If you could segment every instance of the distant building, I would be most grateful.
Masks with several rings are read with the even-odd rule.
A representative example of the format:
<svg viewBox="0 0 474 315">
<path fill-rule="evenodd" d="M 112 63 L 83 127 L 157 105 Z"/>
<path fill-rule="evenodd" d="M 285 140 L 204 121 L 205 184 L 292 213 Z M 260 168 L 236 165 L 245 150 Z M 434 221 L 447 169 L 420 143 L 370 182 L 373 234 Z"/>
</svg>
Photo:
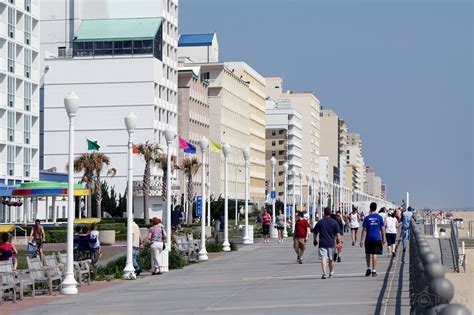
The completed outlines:
<svg viewBox="0 0 474 315">
<path fill-rule="evenodd" d="M 387 186 L 386 184 L 382 184 L 381 187 L 381 199 L 387 201 L 388 199 L 388 191 Z"/>
<path fill-rule="evenodd" d="M 359 134 L 350 132 L 348 135 L 346 151 L 346 186 L 359 191 L 363 191 L 363 184 L 365 180 L 365 168 L 364 161 L 362 155 L 362 142 Z"/>
<path fill-rule="evenodd" d="M 178 58 L 187 58 L 191 60 L 196 63 L 214 63 L 219 62 L 219 46 L 217 36 L 214 32 L 209 34 L 184 34 L 180 35 L 178 43 L 179 48 L 178 51 Z"/>
<path fill-rule="evenodd" d="M 374 168 L 370 166 L 366 166 L 366 170 L 365 174 L 366 178 L 366 182 L 364 184 L 365 189 L 366 193 L 373 196 L 377 198 L 381 198 L 382 181 L 380 177 L 375 174 L 375 170 Z"/>
</svg>

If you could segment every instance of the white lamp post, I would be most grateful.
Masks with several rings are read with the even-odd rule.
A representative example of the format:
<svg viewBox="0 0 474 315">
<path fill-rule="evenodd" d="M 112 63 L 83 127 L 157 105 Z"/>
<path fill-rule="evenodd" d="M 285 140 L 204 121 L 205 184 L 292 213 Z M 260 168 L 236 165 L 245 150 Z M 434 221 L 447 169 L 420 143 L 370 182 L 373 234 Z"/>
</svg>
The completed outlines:
<svg viewBox="0 0 474 315">
<path fill-rule="evenodd" d="M 62 283 L 62 293 L 70 295 L 78 293 L 77 287 L 77 283 L 74 277 L 73 254 L 74 222 L 75 212 L 74 189 L 74 172 L 73 168 L 74 164 L 74 120 L 79 107 L 79 98 L 72 90 L 64 99 L 64 103 L 67 114 L 69 118 L 69 144 L 68 161 L 69 159 L 68 168 L 68 204 L 67 227 L 67 265 L 66 276 Z"/>
<path fill-rule="evenodd" d="M 277 238 L 277 232 L 275 228 L 276 221 L 275 214 L 276 216 L 275 205 L 275 197 L 274 199 L 272 195 L 272 218 L 271 233 L 271 237 L 273 238 Z M 270 194 L 274 194 L 275 190 L 275 169 L 276 161 L 275 157 L 272 156 L 271 160 L 272 172 L 272 193 Z"/>
<path fill-rule="evenodd" d="M 202 175 L 201 180 L 202 196 L 201 203 L 202 207 L 201 214 L 201 247 L 199 253 L 199 261 L 207 261 L 208 257 L 205 242 L 206 244 L 206 187 L 205 189 L 206 183 L 206 171 L 205 162 L 206 152 L 209 146 L 209 142 L 207 138 L 203 137 L 200 141 L 199 145 L 201 149 L 202 155 Z"/>
<path fill-rule="evenodd" d="M 310 207 L 311 203 L 310 198 L 311 186 L 312 176 L 308 175 L 306 175 L 307 185 L 307 204 L 308 218 L 308 222 L 311 222 L 311 216 Z"/>
<path fill-rule="evenodd" d="M 319 186 L 319 220 L 323 219 L 322 218 L 323 199 L 323 184 L 321 180 L 318 180 Z"/>
<path fill-rule="evenodd" d="M 288 237 L 287 228 L 287 183 L 288 165 L 286 162 L 283 164 L 284 176 L 284 211 L 283 209 L 284 217 L 284 230 L 283 235 L 284 237 Z"/>
<path fill-rule="evenodd" d="M 315 225 L 317 221 L 316 218 L 316 212 L 317 214 L 316 205 L 316 192 L 315 188 L 316 186 L 316 182 L 315 178 L 312 178 L 312 191 L 313 213 L 313 226 Z"/>
<path fill-rule="evenodd" d="M 244 170 L 245 178 L 245 231 L 243 241 L 244 244 L 252 244 L 253 242 L 249 235 L 248 213 L 248 201 L 249 197 L 248 176 L 249 160 L 250 156 L 248 148 L 243 150 L 243 155 L 245 166 L 245 172 Z"/>
<path fill-rule="evenodd" d="M 125 267 L 123 271 L 123 279 L 135 279 L 136 277 L 135 271 L 132 260 L 132 228 L 133 212 L 132 214 L 133 201 L 133 134 L 136 127 L 136 115 L 131 112 L 124 118 L 125 125 L 128 133 L 128 156 L 127 199 L 127 244 L 126 263 Z"/>
<path fill-rule="evenodd" d="M 296 204 L 296 193 L 295 195 L 296 187 L 296 181 L 295 179 L 297 175 L 297 173 L 293 171 L 290 171 L 290 175 L 291 174 L 293 178 L 293 182 L 292 199 L 292 231 L 294 234 L 295 230 L 296 209 L 295 211 Z"/>
<path fill-rule="evenodd" d="M 300 204 L 300 212 L 303 212 L 303 197 L 302 182 L 303 174 L 301 172 L 298 174 L 299 180 L 299 188 Z"/>
<path fill-rule="evenodd" d="M 176 134 L 173 129 L 167 128 L 164 132 L 165 139 L 167 144 L 167 164 L 166 195 L 166 226 L 167 239 L 166 240 L 166 250 L 169 251 L 171 250 L 171 208 L 172 204 L 171 195 L 171 147 L 172 143 L 176 136 Z"/>
<path fill-rule="evenodd" d="M 224 155 L 224 193 L 225 197 L 224 212 L 224 234 L 223 251 L 228 252 L 232 249 L 230 249 L 230 244 L 228 238 L 228 157 L 230 153 L 230 146 L 226 143 L 222 145 L 222 151 Z"/>
</svg>

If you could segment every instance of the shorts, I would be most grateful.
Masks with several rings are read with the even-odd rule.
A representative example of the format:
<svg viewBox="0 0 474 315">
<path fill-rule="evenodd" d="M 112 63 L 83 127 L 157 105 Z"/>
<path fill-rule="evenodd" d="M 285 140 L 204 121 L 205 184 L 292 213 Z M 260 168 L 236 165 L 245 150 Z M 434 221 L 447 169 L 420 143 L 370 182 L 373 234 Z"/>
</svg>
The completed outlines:
<svg viewBox="0 0 474 315">
<path fill-rule="evenodd" d="M 365 253 L 368 255 L 372 254 L 375 255 L 381 255 L 383 252 L 382 240 L 376 241 L 371 241 L 366 240 L 365 243 Z"/>
<path fill-rule="evenodd" d="M 358 227 L 354 227 L 356 228 L 351 228 L 351 231 L 353 231 L 357 232 L 358 231 Z"/>
<path fill-rule="evenodd" d="M 268 235 L 270 234 L 269 230 L 270 232 L 270 225 L 262 225 L 263 235 Z"/>
<path fill-rule="evenodd" d="M 320 260 L 325 259 L 333 260 L 335 249 L 334 247 L 329 248 L 319 247 L 318 250 L 318 256 Z"/>
<path fill-rule="evenodd" d="M 299 238 L 295 238 L 293 244 L 294 250 L 305 250 L 306 248 L 306 244 L 305 239 Z"/>
<path fill-rule="evenodd" d="M 284 226 L 282 225 L 277 225 L 274 227 L 278 230 L 284 231 L 282 230 L 284 230 Z"/>
<path fill-rule="evenodd" d="M 394 233 L 386 233 L 386 235 L 387 245 L 389 246 L 394 244 L 396 240 L 396 235 L 398 234 Z"/>
</svg>

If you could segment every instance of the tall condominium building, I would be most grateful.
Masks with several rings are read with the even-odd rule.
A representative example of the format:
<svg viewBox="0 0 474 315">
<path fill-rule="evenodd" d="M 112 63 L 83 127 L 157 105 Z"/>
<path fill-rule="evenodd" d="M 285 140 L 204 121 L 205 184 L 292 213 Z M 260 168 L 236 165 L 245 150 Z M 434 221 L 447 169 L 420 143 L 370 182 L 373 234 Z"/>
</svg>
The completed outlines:
<svg viewBox="0 0 474 315">
<path fill-rule="evenodd" d="M 380 176 L 375 176 L 373 191 L 373 195 L 374 197 L 381 198 L 382 182 L 382 180 Z"/>
<path fill-rule="evenodd" d="M 250 196 L 251 200 L 259 200 L 263 201 L 265 197 L 265 120 L 265 109 L 266 111 L 265 98 L 266 82 L 264 77 L 251 67 L 244 62 L 226 62 L 226 65 L 231 71 L 249 84 L 249 97 L 248 101 L 250 106 L 250 140 L 249 144 L 250 154 Z"/>
<path fill-rule="evenodd" d="M 40 75 L 38 70 L 39 66 L 39 13 L 39 0 L 14 1 L 10 0 L 0 2 L 0 37 L 1 43 L 0 58 L 0 184 L 12 185 L 39 179 L 39 87 Z"/>
<path fill-rule="evenodd" d="M 381 197 L 379 197 L 383 200 L 387 201 L 388 199 L 388 191 L 387 186 L 386 184 L 382 184 L 381 187 Z"/>
<path fill-rule="evenodd" d="M 304 143 L 302 151 L 302 171 L 304 175 L 310 175 L 314 179 L 319 179 L 319 173 L 320 138 L 320 102 L 312 92 L 297 93 L 292 91 L 282 92 L 283 79 L 280 77 L 267 77 L 267 87 L 266 91 L 267 96 L 279 102 L 285 100 L 290 103 L 293 108 L 302 115 L 302 143 Z M 306 177 L 303 180 L 303 194 L 306 195 L 308 190 L 308 186 L 306 182 Z"/>
<path fill-rule="evenodd" d="M 326 156 L 320 156 L 319 159 L 319 179 L 323 185 L 323 183 L 325 183 L 329 184 L 331 182 L 329 179 L 329 158 Z"/>
<path fill-rule="evenodd" d="M 196 157 L 201 161 L 201 152 L 199 148 L 199 141 L 204 137 L 209 138 L 209 113 L 208 90 L 208 80 L 202 80 L 200 67 L 188 66 L 183 64 L 179 67 L 178 74 L 178 134 L 196 146 L 196 155 L 189 155 L 189 158 Z M 195 194 L 200 194 L 201 190 L 201 169 L 193 177 Z M 181 161 L 185 154 L 181 149 L 178 155 L 178 160 Z M 184 193 L 185 185 L 181 185 L 181 193 Z M 208 165 L 206 162 L 206 170 Z M 182 183 L 185 183 L 184 178 Z"/>
<path fill-rule="evenodd" d="M 149 141 L 165 145 L 164 132 L 166 128 L 177 129 L 178 75 L 177 50 L 178 28 L 178 2 L 174 0 L 141 0 L 138 5 L 133 1 L 109 0 L 70 0 L 64 1 L 42 0 L 41 21 L 41 54 L 44 58 L 41 76 L 44 90 L 43 114 L 44 168 L 56 167 L 62 171 L 67 163 L 68 144 L 67 140 L 68 122 L 62 100 L 72 89 L 80 98 L 80 106 L 76 119 L 75 154 L 80 154 L 87 151 L 86 138 L 98 142 L 101 151 L 110 157 L 112 165 L 117 172 L 114 178 L 106 178 L 110 185 L 115 185 L 115 189 L 120 192 L 125 190 L 127 169 L 127 134 L 123 119 L 131 111 L 137 115 L 137 129 L 134 134 L 134 143 Z M 143 175 L 144 163 L 141 157 L 135 156 L 134 179 L 138 191 Z M 152 199 L 150 216 L 162 216 L 163 200 L 156 196 Z M 135 198 L 135 216 L 142 216 L 143 204 L 140 198 Z M 159 180 L 160 173 L 155 166 L 152 171 L 153 180 Z M 179 194 L 179 190 L 173 190 L 173 195 Z"/>
<path fill-rule="evenodd" d="M 381 195 L 382 183 L 381 177 L 377 176 L 376 176 L 374 168 L 370 166 L 366 166 L 365 171 L 366 180 L 364 184 L 364 192 L 377 198 L 380 198 Z"/>
<path fill-rule="evenodd" d="M 320 114 L 321 118 L 320 123 L 321 137 L 320 154 L 328 156 L 329 160 L 329 176 L 330 180 L 345 187 L 346 158 L 347 152 L 346 148 L 347 140 L 347 124 L 337 116 L 337 115 L 333 110 L 323 109 Z"/>
<path fill-rule="evenodd" d="M 278 197 L 282 198 L 284 191 L 284 176 L 283 163 L 288 162 L 288 174 L 287 185 L 289 194 L 298 193 L 300 192 L 295 190 L 295 184 L 299 185 L 295 178 L 294 174 L 302 172 L 302 151 L 303 147 L 302 142 L 302 115 L 294 109 L 289 101 L 282 101 L 277 103 L 271 99 L 267 99 L 266 104 L 266 167 L 267 191 L 271 191 L 272 170 L 271 159 L 273 156 L 277 161 L 275 168 L 275 189 Z"/>
<path fill-rule="evenodd" d="M 364 161 L 362 155 L 362 142 L 359 134 L 350 132 L 348 135 L 346 153 L 346 186 L 359 191 L 363 190 L 364 177 L 365 173 L 365 168 Z"/>
</svg>

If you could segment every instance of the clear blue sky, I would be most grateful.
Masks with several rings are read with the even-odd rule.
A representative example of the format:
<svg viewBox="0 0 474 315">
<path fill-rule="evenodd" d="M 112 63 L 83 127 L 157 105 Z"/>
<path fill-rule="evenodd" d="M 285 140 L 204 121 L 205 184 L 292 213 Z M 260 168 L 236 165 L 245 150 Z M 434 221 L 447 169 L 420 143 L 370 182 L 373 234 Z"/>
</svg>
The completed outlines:
<svg viewBox="0 0 474 315">
<path fill-rule="evenodd" d="M 246 61 L 264 76 L 279 75 L 284 76 L 285 89 L 297 91 L 315 91 L 324 108 L 333 108 L 348 123 L 350 130 L 360 133 L 363 139 L 363 154 L 366 164 L 374 166 L 378 174 L 387 185 L 390 200 L 400 202 L 406 190 L 411 192 L 411 202 L 415 207 L 456 208 L 474 208 L 474 169 L 473 56 L 473 1 L 447 0 L 443 1 L 413 0 L 370 1 L 310 0 L 180 0 L 180 33 L 217 32 L 220 46 L 220 56 L 223 61 Z"/>
</svg>

